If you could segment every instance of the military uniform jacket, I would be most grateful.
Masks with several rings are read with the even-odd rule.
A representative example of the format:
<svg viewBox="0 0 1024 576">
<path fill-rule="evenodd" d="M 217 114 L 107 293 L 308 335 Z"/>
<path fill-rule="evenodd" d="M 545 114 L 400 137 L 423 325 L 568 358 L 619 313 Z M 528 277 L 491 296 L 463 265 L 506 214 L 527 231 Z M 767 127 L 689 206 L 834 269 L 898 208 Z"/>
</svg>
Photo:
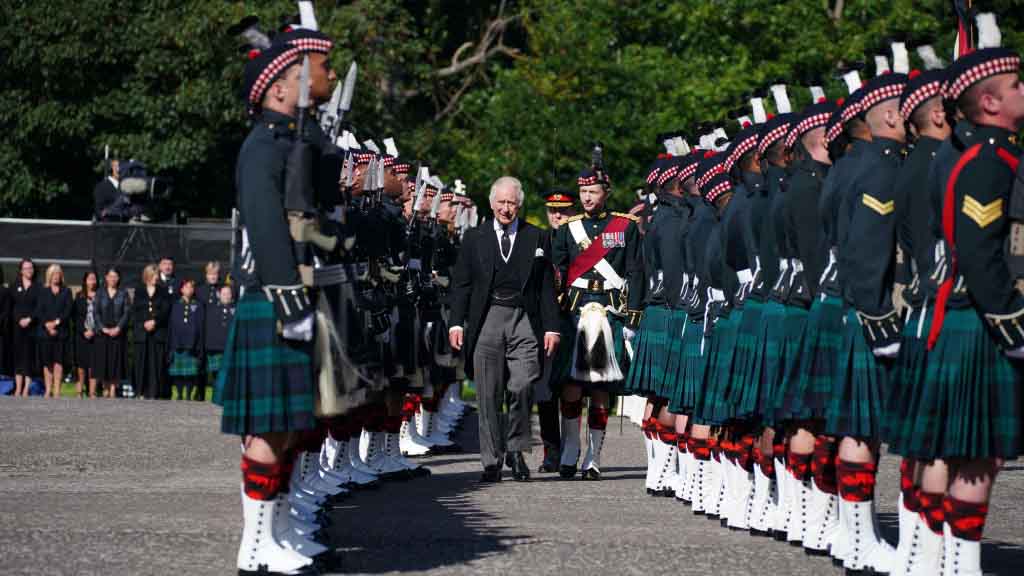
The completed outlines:
<svg viewBox="0 0 1024 576">
<path fill-rule="evenodd" d="M 870 346 L 874 348 L 891 344 L 899 340 L 899 317 L 892 300 L 892 290 L 895 277 L 896 247 L 896 197 L 895 186 L 902 160 L 902 144 L 889 139 L 877 138 L 867 146 L 852 182 L 853 188 L 841 207 L 841 218 L 845 217 L 850 222 L 845 244 L 840 246 L 841 268 L 844 272 L 844 288 L 847 300 L 858 313 Z"/>
<path fill-rule="evenodd" d="M 167 343 L 167 326 L 173 300 L 158 286 L 152 297 L 148 295 L 147 289 L 143 286 L 135 290 L 135 296 L 132 303 L 131 312 L 133 327 L 133 342 L 145 342 L 148 337 L 159 343 Z M 155 328 L 153 332 L 147 332 L 144 327 L 144 323 L 150 320 L 155 320 Z"/>
<path fill-rule="evenodd" d="M 824 238 L 824 229 L 819 208 L 821 192 L 829 166 L 810 158 L 806 158 L 796 163 L 783 204 L 783 213 L 787 251 L 792 254 L 794 271 L 792 286 L 787 303 L 808 308 L 817 294 L 820 279 L 828 259 L 827 244 Z"/>
<path fill-rule="evenodd" d="M 951 275 L 951 251 L 945 239 L 942 223 L 942 212 L 945 195 L 945 187 L 962 153 L 967 147 L 964 143 L 965 136 L 974 132 L 976 127 L 968 121 L 962 120 L 955 127 L 952 135 L 939 145 L 936 155 L 929 168 L 927 191 L 929 206 L 929 227 L 934 240 L 934 249 L 931 273 L 926 277 L 921 277 L 926 296 L 929 300 L 937 297 L 939 286 Z M 957 284 L 947 300 L 947 308 L 967 308 L 972 306 L 965 287 L 962 282 Z"/>
<path fill-rule="evenodd" d="M 763 165 L 764 171 L 761 184 L 757 188 L 748 187 L 753 193 L 751 206 L 752 222 L 760 267 L 760 273 L 751 293 L 752 297 L 760 301 L 764 301 L 777 281 L 779 273 L 779 258 L 774 243 L 774 224 L 769 216 L 775 192 L 781 184 L 780 178 L 781 170 L 776 167 L 769 165 L 766 161 Z"/>
<path fill-rule="evenodd" d="M 227 305 L 218 302 L 214 304 L 205 306 L 203 312 L 204 323 L 203 327 L 204 347 L 207 353 L 219 353 L 224 351 L 226 343 L 228 330 L 235 315 L 236 305 L 232 303 Z"/>
<path fill-rule="evenodd" d="M 1014 255 L 1022 250 L 1011 237 L 1011 231 L 1022 223 L 1020 200 L 1013 197 L 1012 191 L 1021 153 L 1015 134 L 1001 128 L 985 126 L 958 126 L 958 136 L 965 148 L 943 187 L 945 194 L 941 219 L 947 244 L 951 238 L 958 272 L 974 307 L 983 314 L 992 334 L 1004 349 L 1014 349 L 1024 346 L 1024 297 L 1014 284 L 1020 273 L 1012 268 Z M 958 276 L 947 280 L 955 291 L 962 281 Z"/>
<path fill-rule="evenodd" d="M 312 304 L 299 276 L 294 247 L 284 206 L 284 182 L 287 159 L 295 138 L 295 119 L 266 109 L 258 118 L 240 150 L 236 167 L 237 206 L 240 212 L 240 224 L 243 228 L 242 239 L 237 245 L 238 254 L 236 275 L 241 285 L 248 290 L 261 290 L 273 299 L 277 319 L 285 323 L 298 322 L 312 313 Z"/>
<path fill-rule="evenodd" d="M 187 351 L 198 355 L 203 349 L 203 336 L 204 314 L 203 306 L 194 299 L 187 301 L 180 297 L 172 306 L 169 325 L 170 329 L 169 351 Z"/>
<path fill-rule="evenodd" d="M 560 277 L 567 283 L 570 264 L 586 249 L 586 242 L 600 242 L 610 248 L 604 259 L 625 283 L 625 299 L 622 291 L 605 285 L 607 280 L 594 267 L 585 272 L 579 279 L 588 284 L 587 289 L 576 286 L 566 286 L 562 303 L 573 313 L 586 301 L 585 296 L 594 296 L 600 294 L 602 299 L 607 298 L 607 304 L 627 314 L 627 325 L 634 329 L 638 327 L 643 297 L 644 275 L 641 240 L 636 217 L 632 215 L 612 212 L 602 212 L 593 216 L 585 214 L 572 217 L 556 231 L 552 248 L 552 260 Z M 630 220 L 623 233 L 618 234 L 604 233 L 605 229 L 616 217 Z M 583 246 L 577 243 L 570 230 L 572 222 L 581 222 L 588 239 Z"/>
<path fill-rule="evenodd" d="M 704 319 L 709 298 L 709 289 L 711 282 L 708 272 L 708 268 L 705 264 L 707 249 L 711 232 L 717 221 L 714 209 L 699 197 L 689 196 L 688 202 L 692 208 L 689 229 L 685 242 L 685 270 L 689 280 L 686 295 L 688 318 L 691 322 L 702 323 Z"/>
<path fill-rule="evenodd" d="M 788 299 L 789 289 L 792 282 L 792 276 L 791 261 L 794 256 L 786 239 L 785 206 L 785 196 L 789 177 L 785 170 L 778 167 L 771 167 L 769 185 L 772 189 L 772 201 L 765 218 L 770 221 L 767 240 L 772 246 L 772 252 L 777 256 L 776 263 L 777 269 L 776 280 L 770 288 L 770 298 L 784 304 Z"/>
<path fill-rule="evenodd" d="M 895 188 L 897 228 L 897 282 L 905 285 L 904 298 L 910 305 L 917 307 L 924 303 L 927 293 L 921 281 L 930 277 L 935 264 L 936 240 L 931 228 L 931 206 L 927 186 L 931 165 L 942 142 L 930 137 L 919 138 L 905 161 L 897 177 Z"/>
<path fill-rule="evenodd" d="M 706 309 L 705 324 L 709 329 L 719 317 L 727 317 L 731 312 L 734 302 L 734 289 L 738 284 L 735 280 L 735 272 L 728 267 L 723 249 L 722 235 L 724 231 L 721 220 L 716 216 L 711 223 L 704 249 L 705 253 L 702 265 L 703 269 L 702 277 L 706 278 L 708 304 Z"/>
<path fill-rule="evenodd" d="M 741 308 L 744 300 L 750 289 L 756 264 L 752 231 L 748 224 L 750 206 L 748 194 L 742 185 L 735 189 L 720 217 L 719 243 L 723 269 L 721 289 L 725 292 L 731 306 Z"/>
<path fill-rule="evenodd" d="M 839 213 L 843 198 L 851 187 L 852 175 L 858 165 L 864 149 L 867 144 L 864 140 L 854 139 L 845 154 L 836 160 L 828 172 L 822 187 L 822 192 L 819 202 L 819 212 L 823 228 L 823 241 L 827 246 L 827 256 L 826 267 L 820 278 L 819 292 L 836 297 L 842 297 L 842 274 L 839 262 L 840 228 Z"/>
<path fill-rule="evenodd" d="M 689 223 L 690 209 L 683 199 L 668 195 L 664 195 L 659 201 L 659 207 L 648 226 L 643 240 L 645 257 L 644 264 L 647 280 L 644 302 L 644 306 L 664 306 L 670 308 L 680 307 L 680 298 L 683 290 L 686 253 L 685 246 Z"/>
</svg>

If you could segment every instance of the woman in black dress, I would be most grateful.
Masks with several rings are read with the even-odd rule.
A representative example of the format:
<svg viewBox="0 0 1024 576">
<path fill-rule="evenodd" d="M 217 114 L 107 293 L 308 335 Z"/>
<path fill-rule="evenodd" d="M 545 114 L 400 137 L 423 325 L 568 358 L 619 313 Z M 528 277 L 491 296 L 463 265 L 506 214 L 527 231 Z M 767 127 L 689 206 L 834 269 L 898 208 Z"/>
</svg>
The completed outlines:
<svg viewBox="0 0 1024 576">
<path fill-rule="evenodd" d="M 158 286 L 159 276 L 155 265 L 150 264 L 145 267 L 142 274 L 143 286 L 136 291 L 132 306 L 133 337 L 134 347 L 133 387 L 142 398 L 155 399 L 170 397 L 166 374 L 167 334 L 167 322 L 170 311 L 171 301 Z"/>
<path fill-rule="evenodd" d="M 60 396 L 65 364 L 69 355 L 70 322 L 73 302 L 71 292 L 64 284 L 64 276 L 61 266 L 52 263 L 46 270 L 44 286 L 38 296 L 36 314 L 36 332 L 40 362 L 43 369 L 45 388 L 44 397 L 56 398 Z"/>
<path fill-rule="evenodd" d="M 112 398 L 116 396 L 117 386 L 126 374 L 126 340 L 125 333 L 130 311 L 127 293 L 120 286 L 120 272 L 112 266 L 105 274 L 104 280 L 105 285 L 98 293 L 96 301 L 98 330 L 95 343 L 95 376 L 104 388 L 104 397 Z"/>
<path fill-rule="evenodd" d="M 78 396 L 82 397 L 87 385 L 88 395 L 91 399 L 96 397 L 96 381 L 93 367 L 95 350 L 94 342 L 97 329 L 97 318 L 98 314 L 95 307 L 98 284 L 97 273 L 93 270 L 88 270 L 82 280 L 82 289 L 74 302 L 75 334 L 75 355 L 78 379 L 76 387 Z"/>
<path fill-rule="evenodd" d="M 0 266 L 0 375 L 11 375 L 9 359 L 11 351 L 11 324 L 12 302 L 11 291 L 4 282 L 4 275 L 2 266 Z"/>
<path fill-rule="evenodd" d="M 13 306 L 12 316 L 13 326 L 13 359 L 15 379 L 15 396 L 28 396 L 32 376 L 37 373 L 37 342 L 34 334 L 36 309 L 39 289 L 34 281 L 35 275 L 34 263 L 29 259 L 23 259 L 19 265 L 19 275 L 12 288 Z"/>
</svg>

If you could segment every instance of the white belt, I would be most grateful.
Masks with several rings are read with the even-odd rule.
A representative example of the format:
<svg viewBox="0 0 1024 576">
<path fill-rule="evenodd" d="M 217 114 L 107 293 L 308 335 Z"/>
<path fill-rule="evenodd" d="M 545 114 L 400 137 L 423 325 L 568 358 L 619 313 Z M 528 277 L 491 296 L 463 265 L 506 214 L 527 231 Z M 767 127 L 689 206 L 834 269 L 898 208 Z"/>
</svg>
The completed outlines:
<svg viewBox="0 0 1024 576">
<path fill-rule="evenodd" d="M 712 301 L 725 301 L 725 293 L 721 290 L 712 288 L 710 291 Z"/>
<path fill-rule="evenodd" d="M 780 258 L 779 261 L 779 266 L 781 271 L 787 271 L 789 268 L 789 260 L 785 258 Z"/>
<path fill-rule="evenodd" d="M 753 272 L 749 269 L 738 270 L 736 273 L 740 283 L 743 284 L 747 284 L 753 281 Z"/>
</svg>

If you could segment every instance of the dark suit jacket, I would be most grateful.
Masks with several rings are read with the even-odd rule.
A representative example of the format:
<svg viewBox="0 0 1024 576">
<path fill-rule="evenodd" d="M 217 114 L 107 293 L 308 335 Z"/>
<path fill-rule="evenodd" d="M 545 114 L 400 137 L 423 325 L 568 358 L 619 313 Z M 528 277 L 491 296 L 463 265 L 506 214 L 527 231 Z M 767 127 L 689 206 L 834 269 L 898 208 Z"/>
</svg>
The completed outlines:
<svg viewBox="0 0 1024 576">
<path fill-rule="evenodd" d="M 452 280 L 451 312 L 449 325 L 464 327 L 464 349 L 466 375 L 473 377 L 473 353 L 478 336 L 489 309 L 496 259 L 501 258 L 496 234 L 491 219 L 466 232 L 459 253 Z M 525 273 L 521 290 L 525 310 L 538 341 L 539 352 L 543 356 L 543 336 L 545 332 L 560 332 L 559 311 L 555 294 L 553 267 L 550 257 L 550 240 L 548 234 L 520 219 L 509 263 Z"/>
</svg>

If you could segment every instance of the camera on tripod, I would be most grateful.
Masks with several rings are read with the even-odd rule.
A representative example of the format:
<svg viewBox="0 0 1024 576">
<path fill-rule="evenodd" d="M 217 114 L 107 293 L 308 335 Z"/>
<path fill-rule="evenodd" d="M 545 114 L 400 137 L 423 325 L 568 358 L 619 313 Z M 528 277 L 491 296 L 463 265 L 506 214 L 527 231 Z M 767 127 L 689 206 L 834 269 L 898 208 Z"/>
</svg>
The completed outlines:
<svg viewBox="0 0 1024 576">
<path fill-rule="evenodd" d="M 145 165 L 135 159 L 120 163 L 119 172 L 119 190 L 122 195 L 121 202 L 124 208 L 123 215 L 130 219 L 137 219 L 145 221 L 154 218 L 158 203 L 169 198 L 172 192 L 172 187 L 169 180 L 155 176 L 149 175 Z"/>
</svg>

